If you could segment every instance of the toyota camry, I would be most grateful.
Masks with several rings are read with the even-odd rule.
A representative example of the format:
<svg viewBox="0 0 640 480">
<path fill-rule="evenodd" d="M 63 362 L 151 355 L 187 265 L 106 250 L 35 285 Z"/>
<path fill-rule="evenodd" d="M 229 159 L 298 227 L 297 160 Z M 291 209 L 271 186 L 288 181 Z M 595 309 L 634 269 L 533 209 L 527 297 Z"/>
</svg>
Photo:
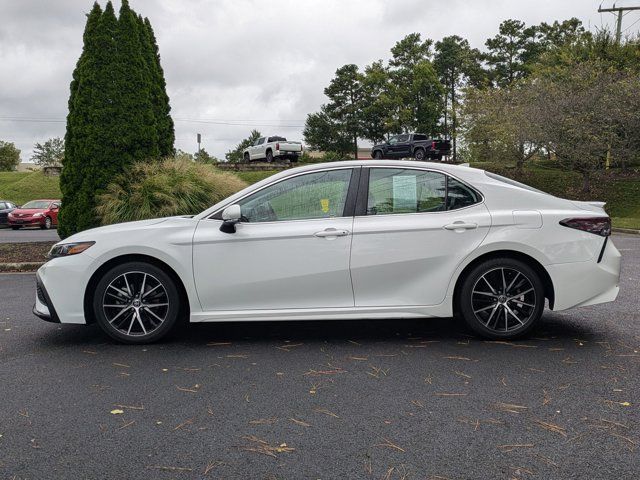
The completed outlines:
<svg viewBox="0 0 640 480">
<path fill-rule="evenodd" d="M 199 214 L 110 225 L 78 233 L 52 246 L 47 263 L 38 270 L 34 314 L 48 321 L 75 324 L 96 323 L 111 337 L 125 343 L 148 343 L 162 338 L 181 321 L 198 322 L 397 318 L 462 317 L 475 333 L 488 338 L 509 339 L 526 335 L 540 319 L 546 306 L 554 311 L 612 301 L 617 297 L 621 257 L 610 238 L 611 224 L 601 202 L 578 202 L 558 198 L 492 173 L 473 168 L 424 162 L 365 160 L 312 165 L 283 171 L 235 194 Z"/>
</svg>

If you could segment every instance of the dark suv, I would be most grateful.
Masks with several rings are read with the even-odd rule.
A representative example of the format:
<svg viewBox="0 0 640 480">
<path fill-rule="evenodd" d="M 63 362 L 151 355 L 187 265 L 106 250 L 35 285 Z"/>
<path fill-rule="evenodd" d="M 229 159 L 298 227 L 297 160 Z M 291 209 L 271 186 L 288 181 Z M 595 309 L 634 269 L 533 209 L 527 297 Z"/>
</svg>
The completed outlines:
<svg viewBox="0 0 640 480">
<path fill-rule="evenodd" d="M 431 139 L 427 135 L 415 133 L 413 134 L 402 134 L 393 136 L 385 143 L 376 145 L 372 148 L 371 157 L 377 159 L 390 159 L 413 158 L 418 161 L 429 160 L 436 160 L 441 161 L 443 157 L 449 155 L 451 150 L 450 140 Z"/>
</svg>

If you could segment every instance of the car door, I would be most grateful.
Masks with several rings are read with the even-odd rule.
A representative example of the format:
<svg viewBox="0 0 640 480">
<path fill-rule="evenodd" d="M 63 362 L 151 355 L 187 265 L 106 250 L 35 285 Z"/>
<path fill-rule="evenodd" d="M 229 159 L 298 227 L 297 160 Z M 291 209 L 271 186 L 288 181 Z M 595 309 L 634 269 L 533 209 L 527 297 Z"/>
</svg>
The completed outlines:
<svg viewBox="0 0 640 480">
<path fill-rule="evenodd" d="M 394 158 L 405 158 L 411 156 L 411 135 L 398 135 L 398 140 L 394 147 Z"/>
<path fill-rule="evenodd" d="M 363 168 L 353 229 L 351 269 L 356 307 L 415 305 L 437 305 L 443 301 L 454 270 L 465 257 L 481 244 L 491 225 L 491 217 L 479 193 L 459 180 L 442 172 L 415 168 Z"/>
<path fill-rule="evenodd" d="M 242 310 L 305 309 L 340 307 L 353 307 L 353 293 L 349 268 L 353 215 L 359 168 L 335 168 L 322 171 L 298 174 L 265 187 L 239 200 L 243 217 L 241 222 L 236 225 L 236 232 L 231 234 L 220 232 L 220 213 L 199 222 L 193 238 L 193 260 L 194 278 L 203 311 Z"/>
<path fill-rule="evenodd" d="M 53 225 L 57 225 L 58 223 L 58 216 L 60 205 L 60 203 L 56 202 L 55 202 L 51 204 L 50 211 L 49 215 L 51 216 Z"/>
</svg>

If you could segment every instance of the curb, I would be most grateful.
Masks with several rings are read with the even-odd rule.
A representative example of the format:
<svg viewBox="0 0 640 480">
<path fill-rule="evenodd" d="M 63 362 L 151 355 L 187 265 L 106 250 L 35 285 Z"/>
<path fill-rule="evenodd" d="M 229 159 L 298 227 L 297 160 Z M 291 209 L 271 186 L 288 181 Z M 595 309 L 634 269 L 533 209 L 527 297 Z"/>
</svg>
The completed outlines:
<svg viewBox="0 0 640 480">
<path fill-rule="evenodd" d="M 640 235 L 640 230 L 625 228 L 613 227 L 611 230 L 612 232 L 617 233 L 633 234 Z"/>
<path fill-rule="evenodd" d="M 0 263 L 0 273 L 9 272 L 34 272 L 44 264 L 44 262 L 22 262 L 20 263 Z"/>
</svg>

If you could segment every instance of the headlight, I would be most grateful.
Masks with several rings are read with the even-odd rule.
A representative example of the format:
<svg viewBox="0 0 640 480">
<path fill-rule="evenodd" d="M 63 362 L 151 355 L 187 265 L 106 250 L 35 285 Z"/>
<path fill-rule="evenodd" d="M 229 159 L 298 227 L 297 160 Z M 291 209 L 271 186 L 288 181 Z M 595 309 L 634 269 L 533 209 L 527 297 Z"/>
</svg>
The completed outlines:
<svg viewBox="0 0 640 480">
<path fill-rule="evenodd" d="M 57 244 L 52 247 L 47 256 L 49 259 L 74 255 L 78 254 L 86 250 L 96 243 L 93 240 L 88 242 L 76 242 L 60 244 Z"/>
<path fill-rule="evenodd" d="M 37 218 L 42 217 L 45 215 L 42 213 L 36 213 L 32 215 L 34 216 L 32 217 Z"/>
</svg>

